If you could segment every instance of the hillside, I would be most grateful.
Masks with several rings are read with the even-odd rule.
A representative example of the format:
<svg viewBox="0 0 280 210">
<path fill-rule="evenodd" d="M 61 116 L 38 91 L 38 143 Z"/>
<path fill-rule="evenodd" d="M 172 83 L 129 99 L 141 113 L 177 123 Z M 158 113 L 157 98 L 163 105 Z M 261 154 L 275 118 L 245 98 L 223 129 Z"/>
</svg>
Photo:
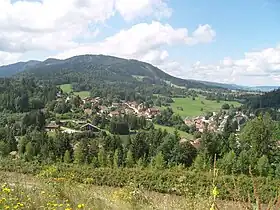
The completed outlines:
<svg viewBox="0 0 280 210">
<path fill-rule="evenodd" d="M 279 109 L 280 107 L 280 89 L 278 89 L 273 91 L 265 93 L 265 94 L 249 98 L 247 103 L 247 107 L 254 109 L 265 108 L 272 108 Z"/>
<path fill-rule="evenodd" d="M 0 77 L 8 77 L 16 74 L 21 72 L 34 66 L 35 66 L 41 62 L 39 61 L 29 61 L 27 62 L 20 62 L 13 64 L 4 66 L 0 66 Z"/>
<path fill-rule="evenodd" d="M 166 73 L 153 65 L 135 60 L 129 60 L 110 56 L 100 55 L 82 55 L 63 60 L 55 59 L 48 59 L 42 62 L 36 61 L 22 62 L 6 66 L 0 67 L 0 77 L 21 76 L 34 77 L 43 80 L 51 80 L 57 84 L 61 84 L 72 83 L 84 81 L 88 83 L 94 83 L 92 82 L 100 83 L 109 82 L 114 83 L 118 82 L 123 83 L 129 83 L 156 84 L 172 86 L 183 88 L 187 87 L 192 88 L 211 88 L 218 87 L 218 85 L 205 84 L 202 82 L 191 80 L 187 80 L 174 77 Z"/>
</svg>

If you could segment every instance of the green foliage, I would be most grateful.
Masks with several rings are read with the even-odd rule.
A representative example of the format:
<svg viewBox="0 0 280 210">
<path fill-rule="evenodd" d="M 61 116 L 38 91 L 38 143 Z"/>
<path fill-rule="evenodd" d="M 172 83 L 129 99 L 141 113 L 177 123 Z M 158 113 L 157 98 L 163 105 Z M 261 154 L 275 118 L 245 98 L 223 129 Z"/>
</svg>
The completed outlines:
<svg viewBox="0 0 280 210">
<path fill-rule="evenodd" d="M 29 142 L 26 144 L 25 153 L 25 158 L 28 162 L 29 161 L 33 160 L 35 154 L 35 150 L 31 142 Z"/>
<path fill-rule="evenodd" d="M 259 157 L 266 155 L 267 155 L 269 159 L 270 157 L 271 152 L 277 148 L 276 143 L 277 139 L 275 138 L 274 134 L 277 128 L 275 122 L 271 119 L 269 115 L 264 115 L 266 116 L 260 116 L 246 123 L 246 124 L 240 135 L 240 140 L 242 144 L 242 147 L 247 150 L 252 152 L 252 154 L 256 154 L 258 158 Z"/>
<path fill-rule="evenodd" d="M 268 158 L 266 155 L 264 155 L 258 159 L 257 166 L 257 170 L 260 176 L 267 176 L 269 174 L 270 170 L 270 166 Z"/>
<path fill-rule="evenodd" d="M 81 144 L 79 143 L 78 143 L 75 148 L 74 151 L 74 162 L 77 164 L 81 164 L 85 163 L 85 157 L 83 149 Z"/>
<path fill-rule="evenodd" d="M 98 162 L 100 167 L 105 167 L 106 165 L 106 156 L 104 148 L 103 147 L 99 149 L 98 156 Z"/>
<path fill-rule="evenodd" d="M 163 152 L 159 152 L 155 157 L 153 157 L 151 164 L 153 168 L 158 169 L 160 170 L 165 168 L 165 164 L 164 157 L 162 153 Z"/>
<path fill-rule="evenodd" d="M 64 163 L 71 163 L 72 159 L 71 161 L 71 156 L 69 151 L 67 149 L 64 155 L 64 158 L 63 159 Z"/>
<path fill-rule="evenodd" d="M 213 175 L 214 174 L 205 172 L 204 173 L 191 171 L 179 167 L 161 170 L 154 170 L 139 168 L 123 168 L 119 169 L 107 168 L 95 168 L 85 165 L 68 165 L 60 164 L 49 166 L 40 166 L 35 163 L 27 163 L 19 160 L 15 161 L 5 160 L 6 159 L 0 161 L 0 166 L 1 170 L 14 171 L 27 173 L 38 174 L 42 177 L 53 178 L 60 178 L 62 177 L 72 182 L 74 181 L 84 183 L 84 180 L 91 180 L 91 184 L 95 185 L 121 187 L 130 186 L 132 181 L 136 186 L 141 186 L 145 189 L 158 192 L 192 196 L 199 196 L 206 199 L 209 198 L 209 191 L 212 191 Z M 219 199 L 226 200 L 247 201 L 249 194 L 251 202 L 254 199 L 254 188 L 252 178 L 244 175 L 234 176 L 225 176 L 219 175 L 215 181 L 216 185 L 219 186 Z M 280 183 L 279 179 L 267 178 L 263 177 L 253 178 L 260 191 L 259 197 L 261 202 L 266 203 L 270 202 L 271 198 L 277 197 L 278 189 Z"/>
<path fill-rule="evenodd" d="M 7 156 L 9 153 L 9 149 L 7 143 L 3 142 L 5 141 L 0 141 L 0 156 L 3 157 Z"/>
<path fill-rule="evenodd" d="M 128 149 L 127 155 L 125 161 L 125 165 L 128 169 L 129 168 L 133 167 L 134 163 L 134 159 L 131 151 L 129 150 Z"/>
<path fill-rule="evenodd" d="M 118 149 L 116 150 L 115 151 L 113 159 L 113 164 L 114 168 L 118 168 L 120 166 L 119 153 Z"/>
</svg>

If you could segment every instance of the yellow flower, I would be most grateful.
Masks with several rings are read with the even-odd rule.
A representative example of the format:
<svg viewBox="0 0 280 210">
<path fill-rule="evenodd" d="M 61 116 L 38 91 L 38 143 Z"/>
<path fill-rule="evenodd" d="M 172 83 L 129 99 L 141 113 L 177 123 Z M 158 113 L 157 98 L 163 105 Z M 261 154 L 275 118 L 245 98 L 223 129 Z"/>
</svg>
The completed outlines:
<svg viewBox="0 0 280 210">
<path fill-rule="evenodd" d="M 78 207 L 80 209 L 84 208 L 85 205 L 83 204 L 79 204 Z"/>
<path fill-rule="evenodd" d="M 25 204 L 18 202 L 20 203 L 17 203 L 18 206 L 23 207 L 24 205 Z"/>
<path fill-rule="evenodd" d="M 2 192 L 9 194 L 11 190 L 12 189 L 10 189 L 6 187 L 5 186 L 2 190 Z"/>
<path fill-rule="evenodd" d="M 67 208 L 64 210 L 72 210 L 72 208 Z"/>
<path fill-rule="evenodd" d="M 218 191 L 217 187 L 214 187 L 213 191 L 212 192 L 212 193 L 214 196 L 215 197 L 219 195 L 219 191 Z"/>
</svg>

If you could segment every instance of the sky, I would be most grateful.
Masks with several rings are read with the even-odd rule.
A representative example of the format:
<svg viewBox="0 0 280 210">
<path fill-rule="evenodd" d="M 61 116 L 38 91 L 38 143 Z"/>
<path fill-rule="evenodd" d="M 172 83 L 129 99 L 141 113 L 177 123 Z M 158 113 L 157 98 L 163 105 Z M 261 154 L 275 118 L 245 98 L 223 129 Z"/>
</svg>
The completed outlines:
<svg viewBox="0 0 280 210">
<path fill-rule="evenodd" d="M 170 74 L 182 78 L 251 86 L 262 85 L 280 85 L 280 0 L 150 0 L 12 0 L 0 0 L 0 65 L 6 65 L 20 61 L 35 60 L 44 60 L 48 58 L 56 58 L 63 59 L 82 54 L 102 54 L 131 59 L 136 59 L 150 63 Z"/>
</svg>

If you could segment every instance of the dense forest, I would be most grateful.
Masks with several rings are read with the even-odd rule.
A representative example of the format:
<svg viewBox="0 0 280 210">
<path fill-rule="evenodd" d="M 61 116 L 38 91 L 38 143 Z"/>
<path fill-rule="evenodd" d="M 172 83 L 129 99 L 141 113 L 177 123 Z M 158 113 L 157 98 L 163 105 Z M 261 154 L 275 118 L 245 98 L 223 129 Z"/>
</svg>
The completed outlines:
<svg viewBox="0 0 280 210">
<path fill-rule="evenodd" d="M 21 73 L 14 75 L 17 76 L 31 76 L 41 80 L 51 80 L 56 84 L 76 83 L 77 89 L 84 90 L 89 90 L 93 87 L 90 87 L 91 84 L 108 84 L 108 86 L 113 83 L 121 83 L 124 85 L 130 85 L 131 88 L 136 87 L 142 84 L 151 85 L 151 84 L 167 86 L 171 85 L 192 88 L 200 88 L 204 89 L 219 88 L 219 86 L 209 84 L 205 85 L 204 83 L 191 80 L 185 80 L 171 76 L 150 64 L 134 60 L 128 60 L 109 56 L 99 55 L 84 55 L 82 56 L 76 56 L 65 60 L 49 59 L 43 62 L 21 63 L 10 66 L 2 67 L 1 71 L 6 73 L 9 68 L 13 70 L 9 72 L 17 72 L 13 69 L 19 67 Z M 8 73 L 7 76 L 11 76 Z"/>
<path fill-rule="evenodd" d="M 92 164 L 96 167 L 113 165 L 114 160 L 121 167 L 132 167 L 136 164 L 141 164 L 145 167 L 151 164 L 162 164 L 161 168 L 181 164 L 186 167 L 191 167 L 201 170 L 206 170 L 211 168 L 215 157 L 220 168 L 226 173 L 248 173 L 249 164 L 254 166 L 253 170 L 255 174 L 277 176 L 280 167 L 278 161 L 280 153 L 278 151 L 279 123 L 271 119 L 269 115 L 260 115 L 246 123 L 242 131 L 238 134 L 236 122 L 229 117 L 222 132 L 216 133 L 206 130 L 196 137 L 201 138 L 201 147 L 197 149 L 188 141 L 182 141 L 180 135 L 175 131 L 174 135 L 162 130 L 156 130 L 152 124 L 143 118 L 127 115 L 123 117 L 108 119 L 104 116 L 93 115 L 90 119 L 93 124 L 102 128 L 108 129 L 112 134 L 104 132 L 96 133 L 86 132 L 82 134 L 63 134 L 59 132 L 49 136 L 44 129 L 46 122 L 57 119 L 57 114 L 70 114 L 72 109 L 72 115 L 76 115 L 86 119 L 84 114 L 79 113 L 81 101 L 78 95 L 68 102 L 61 100 L 56 100 L 57 93 L 62 91 L 54 85 L 41 85 L 38 81 L 31 79 L 1 79 L 1 85 L 0 106 L 3 113 L 1 121 L 2 127 L 0 133 L 1 145 L 0 150 L 2 156 L 6 156 L 15 149 L 24 160 L 29 161 L 36 159 L 40 161 L 62 161 L 79 163 Z M 154 119 L 155 123 L 176 127 L 183 130 L 189 131 L 189 127 L 185 126 L 181 117 L 173 114 L 172 109 L 168 108 Z M 136 134 L 131 136 L 129 130 L 137 130 Z M 92 92 L 99 96 L 98 90 Z M 121 138 L 117 135 L 129 135 Z M 16 136 L 22 137 L 16 141 Z M 278 92 L 271 92 L 272 96 Z M 112 103 L 105 101 L 101 103 Z"/>
</svg>

